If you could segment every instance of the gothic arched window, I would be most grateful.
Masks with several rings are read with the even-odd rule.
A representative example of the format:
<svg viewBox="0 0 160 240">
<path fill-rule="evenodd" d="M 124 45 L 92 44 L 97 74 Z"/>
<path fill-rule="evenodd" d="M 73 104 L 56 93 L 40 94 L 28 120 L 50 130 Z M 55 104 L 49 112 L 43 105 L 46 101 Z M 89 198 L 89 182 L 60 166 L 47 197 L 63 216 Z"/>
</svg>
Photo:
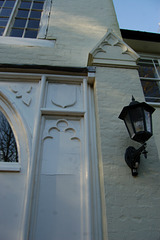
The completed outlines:
<svg viewBox="0 0 160 240">
<path fill-rule="evenodd" d="M 0 110 L 0 162 L 18 162 L 18 154 L 17 147 L 15 139 L 14 134 L 10 125 L 8 121 L 2 112 Z"/>
</svg>

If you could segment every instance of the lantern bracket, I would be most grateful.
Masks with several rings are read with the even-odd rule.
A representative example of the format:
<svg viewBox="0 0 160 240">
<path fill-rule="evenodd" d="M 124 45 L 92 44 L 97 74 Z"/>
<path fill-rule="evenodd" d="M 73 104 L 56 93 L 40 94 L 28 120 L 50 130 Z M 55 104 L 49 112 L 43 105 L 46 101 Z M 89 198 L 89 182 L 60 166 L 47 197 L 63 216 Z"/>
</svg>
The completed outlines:
<svg viewBox="0 0 160 240">
<path fill-rule="evenodd" d="M 131 146 L 126 149 L 125 156 L 125 160 L 128 166 L 131 168 L 132 176 L 137 176 L 138 174 L 138 169 L 140 162 L 140 155 L 143 154 L 144 154 L 145 158 L 147 158 L 146 143 L 144 143 L 139 149 L 135 149 L 135 148 Z"/>
</svg>

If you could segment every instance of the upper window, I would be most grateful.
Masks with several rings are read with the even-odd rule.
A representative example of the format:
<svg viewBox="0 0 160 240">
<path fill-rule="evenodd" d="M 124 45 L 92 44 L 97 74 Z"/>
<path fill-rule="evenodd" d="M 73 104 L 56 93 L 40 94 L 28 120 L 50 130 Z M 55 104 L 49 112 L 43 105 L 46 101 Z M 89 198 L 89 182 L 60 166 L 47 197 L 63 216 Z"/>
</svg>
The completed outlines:
<svg viewBox="0 0 160 240">
<path fill-rule="evenodd" d="M 3 113 L 0 110 L 0 162 L 18 162 L 18 154 L 17 147 L 14 135 L 9 123 Z"/>
<path fill-rule="evenodd" d="M 160 102 L 160 65 L 158 60 L 156 59 L 141 59 L 138 64 L 139 66 L 139 74 L 143 90 L 146 102 Z"/>
<path fill-rule="evenodd" d="M 25 37 L 23 38 L 37 38 L 38 33 L 40 26 L 41 14 L 42 16 L 44 1 L 46 0 L 0 0 L 0 36 Z"/>
</svg>

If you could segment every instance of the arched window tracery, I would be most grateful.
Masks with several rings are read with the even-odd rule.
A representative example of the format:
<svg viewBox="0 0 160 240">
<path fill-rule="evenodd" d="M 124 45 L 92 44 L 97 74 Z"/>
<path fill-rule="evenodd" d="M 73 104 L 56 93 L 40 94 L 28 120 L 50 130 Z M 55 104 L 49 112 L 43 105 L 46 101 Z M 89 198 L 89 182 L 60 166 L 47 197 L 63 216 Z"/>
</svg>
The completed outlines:
<svg viewBox="0 0 160 240">
<path fill-rule="evenodd" d="M 4 114 L 0 110 L 0 162 L 18 162 L 18 153 L 16 141 L 14 135 L 14 134 L 10 125 L 7 119 Z"/>
</svg>

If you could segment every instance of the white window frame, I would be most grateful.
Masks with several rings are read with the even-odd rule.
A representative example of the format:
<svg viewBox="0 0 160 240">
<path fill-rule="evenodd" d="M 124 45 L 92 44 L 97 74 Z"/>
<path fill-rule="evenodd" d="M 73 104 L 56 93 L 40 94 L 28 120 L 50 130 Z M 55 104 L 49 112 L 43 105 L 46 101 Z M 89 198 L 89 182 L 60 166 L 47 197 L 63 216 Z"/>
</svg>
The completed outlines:
<svg viewBox="0 0 160 240">
<path fill-rule="evenodd" d="M 160 56 L 150 55 L 140 55 L 140 61 L 141 59 L 144 60 L 150 60 L 154 61 L 152 60 L 157 60 L 160 67 Z M 144 80 L 158 81 L 160 84 L 160 77 L 158 78 L 150 78 L 140 77 L 139 75 L 140 81 L 142 80 L 146 81 Z M 154 106 L 160 106 L 160 102 L 156 102 L 152 101 L 153 102 L 147 101 L 146 102 Z M 144 97 L 146 101 L 145 93 L 144 96 Z M 158 75 L 160 75 L 159 73 Z M 154 66 L 154 63 L 153 64 Z M 157 70 L 156 71 L 157 73 Z M 142 88 L 143 90 L 143 87 Z M 144 91 L 143 92 L 144 94 Z"/>
</svg>

